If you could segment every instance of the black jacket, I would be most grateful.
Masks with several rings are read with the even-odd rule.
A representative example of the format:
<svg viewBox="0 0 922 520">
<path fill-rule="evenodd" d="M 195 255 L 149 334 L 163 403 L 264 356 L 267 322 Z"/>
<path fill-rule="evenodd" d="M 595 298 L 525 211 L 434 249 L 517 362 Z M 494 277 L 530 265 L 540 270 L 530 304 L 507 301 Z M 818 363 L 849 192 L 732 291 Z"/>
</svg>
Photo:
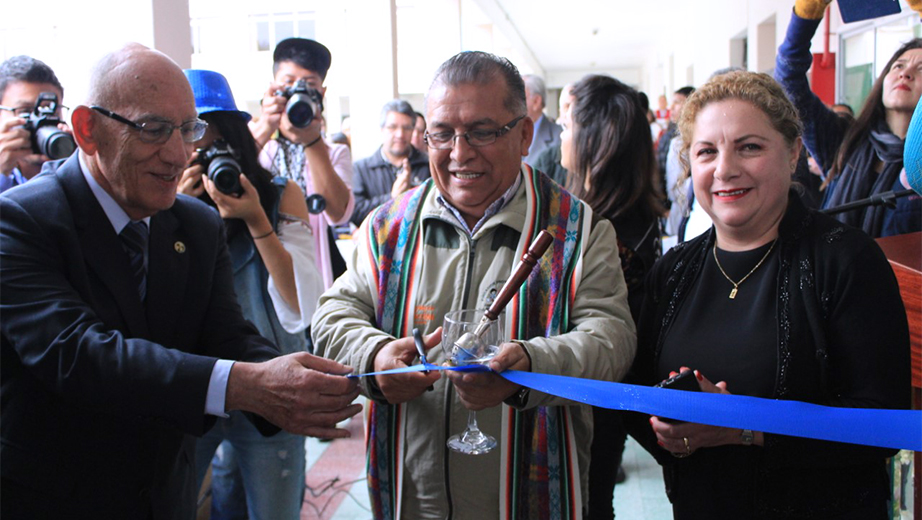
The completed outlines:
<svg viewBox="0 0 922 520">
<path fill-rule="evenodd" d="M 127 255 L 103 210 L 89 188 L 75 154 L 58 168 L 0 196 L 0 302 L 2 308 L 0 420 L 4 518 L 181 518 L 190 516 L 196 505 L 190 435 L 200 435 L 214 424 L 215 418 L 204 413 L 209 380 L 217 358 L 256 361 L 274 358 L 278 351 L 243 319 L 233 288 L 232 268 L 219 215 L 200 201 L 180 195 L 171 208 L 151 216 L 147 299 L 142 305 Z"/>
<path fill-rule="evenodd" d="M 354 163 L 353 182 L 353 190 L 355 201 L 354 211 L 351 220 L 358 227 L 368 214 L 376 207 L 391 200 L 391 190 L 397 176 L 396 169 L 392 164 L 385 160 L 380 147 L 375 153 Z M 409 156 L 411 175 L 418 185 L 430 177 L 429 160 L 427 155 L 411 147 L 411 152 Z"/>
<path fill-rule="evenodd" d="M 765 316 L 777 323 L 779 343 L 773 398 L 842 407 L 909 409 L 910 405 L 910 369 L 908 323 L 896 279 L 879 246 L 864 233 L 804 207 L 797 196 L 791 195 L 786 213 L 780 225 L 777 316 Z M 630 430 L 664 466 L 664 473 L 678 518 L 683 518 L 681 507 L 701 476 L 698 471 L 711 458 L 721 458 L 731 464 L 742 459 L 755 466 L 752 482 L 707 482 L 708 489 L 742 489 L 745 493 L 700 497 L 699 503 L 734 508 L 739 518 L 821 518 L 888 500 L 889 490 L 884 461 L 894 450 L 766 434 L 764 447 L 726 446 L 700 449 L 688 458 L 676 459 L 656 445 L 648 422 L 633 413 Z M 635 382 L 652 385 L 663 340 L 713 245 L 714 229 L 669 251 L 655 266 L 647 280 L 647 291 L 638 326 L 638 351 L 632 373 Z M 691 511 L 686 517 L 727 517 L 728 509 L 721 512 Z M 745 331 L 726 331 L 745 341 Z"/>
</svg>

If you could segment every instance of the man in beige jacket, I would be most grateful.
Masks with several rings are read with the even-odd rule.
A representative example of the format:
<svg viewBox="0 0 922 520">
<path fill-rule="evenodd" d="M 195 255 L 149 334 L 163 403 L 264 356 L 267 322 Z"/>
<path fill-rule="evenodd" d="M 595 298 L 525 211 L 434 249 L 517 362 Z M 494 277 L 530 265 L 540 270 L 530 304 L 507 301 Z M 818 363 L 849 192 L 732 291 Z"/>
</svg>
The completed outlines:
<svg viewBox="0 0 922 520">
<path fill-rule="evenodd" d="M 415 327 L 429 334 L 425 339 L 429 362 L 440 364 L 447 359 L 439 345 L 442 317 L 451 310 L 486 308 L 538 231 L 546 228 L 556 239 L 505 313 L 506 342 L 489 366 L 496 372 L 511 369 L 612 381 L 620 380 L 630 366 L 636 346 L 635 328 L 629 313 L 614 231 L 609 222 L 595 218 L 590 209 L 540 173 L 521 163 L 532 139 L 534 122 L 526 115 L 524 84 L 516 68 L 505 59 L 481 52 L 464 52 L 448 60 L 439 69 L 427 96 L 428 144 L 432 180 L 375 210 L 356 234 L 358 244 L 346 272 L 322 298 L 312 326 L 317 354 L 348 364 L 361 373 L 415 365 L 417 355 L 410 332 Z M 367 426 L 369 488 L 374 518 L 581 518 L 586 501 L 586 479 L 593 421 L 588 407 L 514 385 L 495 373 L 441 373 L 433 371 L 364 378 L 360 387 L 371 400 Z M 481 429 L 499 439 L 499 448 L 483 455 L 461 455 L 446 448 L 446 439 L 464 428 L 469 410 L 477 410 Z"/>
</svg>

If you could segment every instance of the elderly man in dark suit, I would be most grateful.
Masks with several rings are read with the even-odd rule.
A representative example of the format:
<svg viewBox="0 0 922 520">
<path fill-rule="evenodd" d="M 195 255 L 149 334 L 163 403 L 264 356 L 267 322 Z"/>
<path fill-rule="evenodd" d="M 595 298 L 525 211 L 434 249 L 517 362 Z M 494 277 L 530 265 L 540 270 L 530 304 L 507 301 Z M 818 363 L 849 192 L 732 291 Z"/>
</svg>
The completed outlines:
<svg viewBox="0 0 922 520">
<path fill-rule="evenodd" d="M 194 507 L 189 435 L 200 435 L 230 409 L 254 413 L 289 431 L 318 436 L 347 436 L 334 424 L 358 412 L 356 385 L 342 376 L 349 368 L 302 352 L 283 357 L 242 318 L 233 289 L 232 274 L 220 217 L 199 201 L 176 194 L 176 183 L 206 125 L 197 118 L 192 91 L 180 68 L 166 56 L 134 43 L 104 58 L 93 72 L 89 103 L 73 110 L 73 129 L 80 151 L 35 179 L 0 196 L 0 279 L 2 400 L 0 489 L 2 518 L 189 518 Z M 277 429 L 257 418 L 266 433 Z"/>
<path fill-rule="evenodd" d="M 534 75 L 522 75 L 525 84 L 527 113 L 534 124 L 534 137 L 528 151 L 528 155 L 524 159 L 525 163 L 534 166 L 538 157 L 545 149 L 560 146 L 560 135 L 562 131 L 562 127 L 544 114 L 547 93 L 545 83 L 541 77 Z"/>
</svg>

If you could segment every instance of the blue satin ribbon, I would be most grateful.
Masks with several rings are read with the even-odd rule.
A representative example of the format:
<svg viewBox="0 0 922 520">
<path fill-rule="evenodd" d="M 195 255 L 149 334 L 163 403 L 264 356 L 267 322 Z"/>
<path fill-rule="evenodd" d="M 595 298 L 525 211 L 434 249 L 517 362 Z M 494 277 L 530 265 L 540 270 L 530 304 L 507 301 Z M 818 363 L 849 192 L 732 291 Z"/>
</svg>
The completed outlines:
<svg viewBox="0 0 922 520">
<path fill-rule="evenodd" d="M 888 448 L 922 451 L 922 411 L 828 407 L 795 401 L 776 400 L 737 395 L 681 391 L 570 377 L 508 370 L 498 375 L 509 381 L 544 393 L 595 406 L 618 410 L 633 411 L 685 421 L 724 427 L 746 429 L 784 435 Z M 353 378 L 434 370 L 471 371 L 491 371 L 481 364 L 456 367 L 420 364 L 391 370 L 348 376 Z"/>
</svg>

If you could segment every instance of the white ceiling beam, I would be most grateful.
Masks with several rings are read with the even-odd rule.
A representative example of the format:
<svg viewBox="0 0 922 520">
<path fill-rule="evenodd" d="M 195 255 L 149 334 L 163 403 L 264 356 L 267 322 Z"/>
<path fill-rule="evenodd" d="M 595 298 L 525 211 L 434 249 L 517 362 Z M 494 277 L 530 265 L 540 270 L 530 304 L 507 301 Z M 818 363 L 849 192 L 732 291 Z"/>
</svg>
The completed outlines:
<svg viewBox="0 0 922 520">
<path fill-rule="evenodd" d="M 495 27 L 504 34 L 510 43 L 533 70 L 535 74 L 542 77 L 546 77 L 546 71 L 520 33 L 515 24 L 498 0 L 473 0 L 481 9 L 486 16 L 491 20 Z"/>
</svg>

